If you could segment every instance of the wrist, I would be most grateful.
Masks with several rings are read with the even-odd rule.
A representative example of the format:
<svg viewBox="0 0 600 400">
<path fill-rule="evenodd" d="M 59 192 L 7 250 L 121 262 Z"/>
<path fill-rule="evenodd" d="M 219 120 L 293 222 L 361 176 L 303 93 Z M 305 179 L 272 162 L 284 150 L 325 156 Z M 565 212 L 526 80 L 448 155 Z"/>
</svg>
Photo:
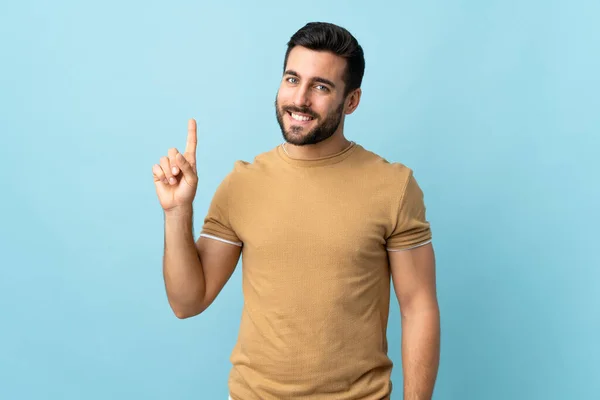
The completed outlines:
<svg viewBox="0 0 600 400">
<path fill-rule="evenodd" d="M 192 217 L 193 213 L 193 208 L 191 204 L 187 205 L 177 206 L 164 210 L 165 219 L 175 219 L 188 218 Z"/>
</svg>

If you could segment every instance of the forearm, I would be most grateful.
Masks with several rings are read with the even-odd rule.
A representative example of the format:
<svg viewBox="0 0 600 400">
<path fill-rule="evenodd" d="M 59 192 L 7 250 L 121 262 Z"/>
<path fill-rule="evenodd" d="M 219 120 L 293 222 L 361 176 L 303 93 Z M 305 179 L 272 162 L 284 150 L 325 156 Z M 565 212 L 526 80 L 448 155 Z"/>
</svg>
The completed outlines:
<svg viewBox="0 0 600 400">
<path fill-rule="evenodd" d="M 402 315 L 402 362 L 404 378 L 404 400 L 431 400 L 439 365 L 440 341 L 440 321 L 439 310 L 436 306 L 430 309 Z"/>
<path fill-rule="evenodd" d="M 168 300 L 177 317 L 184 318 L 197 314 L 205 293 L 205 281 L 200 258 L 193 237 L 193 213 L 191 207 L 177 212 L 165 212 L 165 228 L 163 272 Z"/>
</svg>

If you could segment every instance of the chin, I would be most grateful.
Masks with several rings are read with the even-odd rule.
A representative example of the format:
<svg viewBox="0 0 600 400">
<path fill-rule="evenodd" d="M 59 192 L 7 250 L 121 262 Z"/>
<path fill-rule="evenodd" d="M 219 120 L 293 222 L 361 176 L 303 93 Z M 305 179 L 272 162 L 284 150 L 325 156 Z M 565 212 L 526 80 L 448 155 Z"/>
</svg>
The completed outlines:
<svg viewBox="0 0 600 400">
<path fill-rule="evenodd" d="M 293 133 L 288 132 L 290 131 L 286 131 L 284 138 L 287 142 L 291 144 L 300 146 L 305 144 L 306 136 L 301 134 Z"/>
</svg>

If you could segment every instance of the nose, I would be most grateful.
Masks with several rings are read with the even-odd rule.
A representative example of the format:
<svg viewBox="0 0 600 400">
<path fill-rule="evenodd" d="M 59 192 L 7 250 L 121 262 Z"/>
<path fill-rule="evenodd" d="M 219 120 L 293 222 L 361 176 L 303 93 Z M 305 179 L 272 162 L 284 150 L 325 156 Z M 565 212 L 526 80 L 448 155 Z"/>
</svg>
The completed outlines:
<svg viewBox="0 0 600 400">
<path fill-rule="evenodd" d="M 309 92 L 309 88 L 303 85 L 299 85 L 296 89 L 293 98 L 293 102 L 295 106 L 300 107 L 310 107 L 311 104 Z"/>
</svg>

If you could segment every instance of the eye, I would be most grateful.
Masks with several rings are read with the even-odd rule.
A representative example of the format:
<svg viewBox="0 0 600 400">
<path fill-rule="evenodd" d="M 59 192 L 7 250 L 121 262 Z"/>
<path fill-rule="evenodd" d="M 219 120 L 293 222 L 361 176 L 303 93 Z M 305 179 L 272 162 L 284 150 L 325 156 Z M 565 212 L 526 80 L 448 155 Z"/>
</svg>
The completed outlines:
<svg viewBox="0 0 600 400">
<path fill-rule="evenodd" d="M 297 83 L 297 78 L 293 77 L 289 77 L 285 79 L 287 80 L 286 81 L 293 84 Z"/>
<path fill-rule="evenodd" d="M 323 85 L 318 85 L 316 86 L 317 90 L 322 91 L 329 91 L 329 88 L 327 86 Z"/>
</svg>

